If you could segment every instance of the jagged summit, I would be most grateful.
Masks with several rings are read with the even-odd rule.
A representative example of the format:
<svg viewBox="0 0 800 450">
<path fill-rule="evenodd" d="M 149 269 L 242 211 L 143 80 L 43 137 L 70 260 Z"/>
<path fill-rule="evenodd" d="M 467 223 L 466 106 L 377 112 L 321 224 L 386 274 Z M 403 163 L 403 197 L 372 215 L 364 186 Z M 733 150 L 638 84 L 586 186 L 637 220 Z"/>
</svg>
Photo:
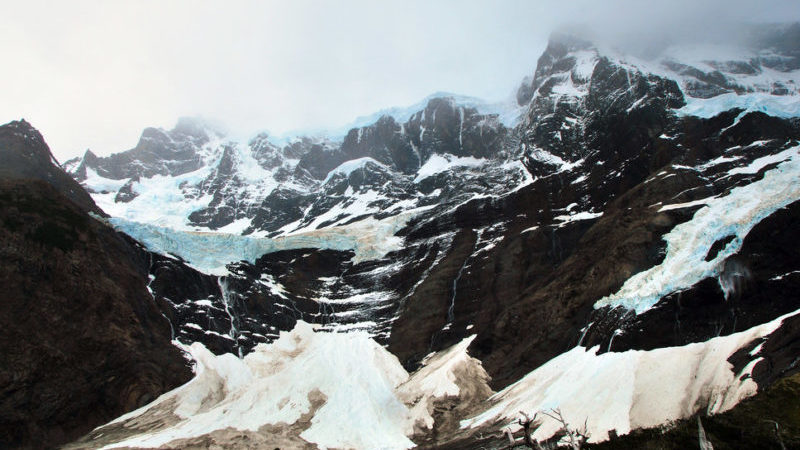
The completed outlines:
<svg viewBox="0 0 800 450">
<path fill-rule="evenodd" d="M 407 121 L 413 115 L 426 108 L 430 101 L 437 99 L 445 99 L 460 106 L 476 109 L 480 114 L 487 115 L 496 114 L 506 126 L 513 126 L 516 118 L 516 108 L 509 102 L 504 101 L 494 102 L 489 102 L 480 98 L 471 96 L 442 91 L 438 91 L 427 96 L 418 102 L 406 107 L 395 107 L 383 109 L 375 113 L 359 117 L 346 127 L 348 129 L 359 128 L 374 123 L 382 116 L 388 116 L 393 118 L 398 122 L 402 123 Z"/>
</svg>

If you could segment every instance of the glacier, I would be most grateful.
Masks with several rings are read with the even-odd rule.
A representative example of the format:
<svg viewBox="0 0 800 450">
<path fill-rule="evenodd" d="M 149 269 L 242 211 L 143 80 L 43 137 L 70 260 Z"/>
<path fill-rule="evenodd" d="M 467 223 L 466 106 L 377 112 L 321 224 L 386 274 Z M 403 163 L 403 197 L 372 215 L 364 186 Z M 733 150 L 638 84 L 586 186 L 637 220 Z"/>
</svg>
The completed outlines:
<svg viewBox="0 0 800 450">
<path fill-rule="evenodd" d="M 733 188 L 728 195 L 707 199 L 704 206 L 695 213 L 692 219 L 675 227 L 663 237 L 667 244 L 666 256 L 661 264 L 636 274 L 629 278 L 618 291 L 597 301 L 593 307 L 625 307 L 639 314 L 651 308 L 664 296 L 690 287 L 705 278 L 718 276 L 726 259 L 739 251 L 748 232 L 762 220 L 779 209 L 800 199 L 800 145 L 783 151 L 780 158 L 768 157 L 772 161 L 785 160 L 775 168 L 765 172 L 763 178 L 746 185 Z M 715 242 L 729 236 L 735 236 L 712 260 L 706 262 L 705 257 Z M 764 167 L 764 161 L 756 160 L 747 168 L 732 169 L 729 173 L 750 173 Z M 661 210 L 673 209 L 674 205 L 664 205 Z"/>
<path fill-rule="evenodd" d="M 171 254 L 179 257 L 201 272 L 217 275 L 228 275 L 226 265 L 241 261 L 253 263 L 264 254 L 282 250 L 313 248 L 355 252 L 354 263 L 382 258 L 389 252 L 399 250 L 402 246 L 403 239 L 395 235 L 408 221 L 426 207 L 408 211 L 380 220 L 371 217 L 346 225 L 329 227 L 271 238 L 212 232 L 187 231 L 133 221 L 114 216 L 107 221 L 117 230 L 123 232 L 146 245 L 149 250 L 164 254 Z"/>
<path fill-rule="evenodd" d="M 675 112 L 681 115 L 690 115 L 705 118 L 711 118 L 723 112 L 733 109 L 741 109 L 745 112 L 761 112 L 775 117 L 790 118 L 800 116 L 800 96 L 794 95 L 781 96 L 758 92 L 744 94 L 728 93 L 705 99 L 691 97 L 685 94 L 686 105 Z"/>
</svg>

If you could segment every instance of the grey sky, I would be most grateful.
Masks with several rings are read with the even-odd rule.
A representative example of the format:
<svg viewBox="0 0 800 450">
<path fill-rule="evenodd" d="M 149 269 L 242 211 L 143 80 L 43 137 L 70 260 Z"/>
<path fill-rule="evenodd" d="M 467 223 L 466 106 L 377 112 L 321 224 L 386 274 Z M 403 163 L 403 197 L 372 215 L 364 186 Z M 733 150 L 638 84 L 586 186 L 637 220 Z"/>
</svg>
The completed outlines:
<svg viewBox="0 0 800 450">
<path fill-rule="evenodd" d="M 81 154 L 87 147 L 102 155 L 131 148 L 145 126 L 171 127 L 179 116 L 200 115 L 221 120 L 237 135 L 246 136 L 264 129 L 279 133 L 295 129 L 339 126 L 381 108 L 413 103 L 435 91 L 443 90 L 495 100 L 510 96 L 523 77 L 532 73 L 550 32 L 563 24 L 578 23 L 629 36 L 646 36 L 660 32 L 683 34 L 745 20 L 800 20 L 800 9 L 794 1 L 596 1 L 287 1 L 283 2 L 174 0 L 166 1 L 3 1 L 0 17 L 0 52 L 5 60 L 1 72 L 0 122 L 24 117 L 40 129 L 60 161 Z"/>
</svg>

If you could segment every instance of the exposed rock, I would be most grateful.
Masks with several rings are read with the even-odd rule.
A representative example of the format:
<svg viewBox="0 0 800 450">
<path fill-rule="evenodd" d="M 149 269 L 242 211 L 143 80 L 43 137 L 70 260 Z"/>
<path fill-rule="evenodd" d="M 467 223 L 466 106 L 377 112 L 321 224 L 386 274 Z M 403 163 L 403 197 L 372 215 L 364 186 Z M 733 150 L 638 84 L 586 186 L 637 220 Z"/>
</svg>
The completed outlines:
<svg viewBox="0 0 800 450">
<path fill-rule="evenodd" d="M 186 381 L 192 375 L 187 362 L 170 342 L 170 327 L 146 289 L 147 277 L 138 252 L 114 230 L 86 213 L 99 211 L 79 185 L 57 167 L 39 134 L 24 122 L 13 122 L 0 128 L 0 151 L 6 164 L 0 171 L 0 280 L 4 288 L 0 309 L 0 423 L 0 447 L 50 448 L 69 441 L 123 413 L 149 402 L 162 393 Z"/>
<path fill-rule="evenodd" d="M 0 341 L 0 386 L 0 433 L 3 447 L 48 447 L 69 441 L 123 413 L 148 402 L 189 379 L 191 373 L 179 351 L 170 345 L 170 327 L 146 289 L 146 275 L 137 254 L 116 232 L 92 218 L 49 185 L 41 181 L 3 180 L 0 184 L 1 217 L 0 245 L 0 281 L 5 287 L 0 315 L 4 332 Z"/>
<path fill-rule="evenodd" d="M 41 180 L 53 186 L 64 195 L 86 212 L 91 212 L 102 215 L 106 215 L 96 205 L 88 193 L 67 174 L 60 168 L 41 134 L 24 120 L 9 123 L 0 127 L 0 160 L 4 161 L 0 168 L 0 178 L 6 180 L 18 179 L 23 180 Z"/>
<path fill-rule="evenodd" d="M 97 157 L 91 151 L 87 151 L 80 166 L 76 169 L 75 174 L 79 180 L 85 180 L 87 167 L 105 178 L 120 180 L 137 177 L 147 178 L 156 175 L 180 175 L 200 168 L 203 162 L 199 149 L 220 133 L 198 119 L 182 118 L 171 131 L 155 128 L 148 128 L 143 131 L 138 143 L 133 149 L 106 157 Z"/>
</svg>

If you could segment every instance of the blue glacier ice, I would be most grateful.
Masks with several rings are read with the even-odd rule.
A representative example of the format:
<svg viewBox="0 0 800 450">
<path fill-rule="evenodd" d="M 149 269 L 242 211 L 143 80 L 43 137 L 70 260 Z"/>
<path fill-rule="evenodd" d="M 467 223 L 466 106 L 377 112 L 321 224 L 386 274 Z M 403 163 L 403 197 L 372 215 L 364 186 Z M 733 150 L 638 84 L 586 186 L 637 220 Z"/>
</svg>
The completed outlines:
<svg viewBox="0 0 800 450">
<path fill-rule="evenodd" d="M 709 118 L 734 108 L 741 108 L 747 112 L 758 111 L 769 115 L 783 118 L 800 117 L 800 96 L 795 95 L 781 96 L 764 93 L 753 93 L 738 95 L 734 93 L 728 93 L 706 99 L 686 97 L 687 105 L 675 111 L 679 114 L 697 116 L 703 118 Z"/>
<path fill-rule="evenodd" d="M 245 261 L 252 263 L 261 256 L 274 251 L 307 248 L 326 249 L 344 251 L 351 250 L 355 252 L 354 262 L 383 258 L 388 252 L 400 249 L 402 245 L 402 238 L 394 236 L 418 210 L 414 210 L 380 220 L 369 218 L 343 226 L 332 227 L 272 238 L 211 232 L 186 231 L 132 221 L 117 217 L 107 220 L 114 228 L 127 234 L 146 245 L 151 251 L 178 256 L 200 271 L 220 275 L 227 274 L 226 265 L 234 262 Z"/>
<path fill-rule="evenodd" d="M 627 280 L 617 293 L 602 298 L 594 304 L 595 308 L 621 306 L 641 313 L 651 308 L 664 296 L 690 287 L 707 277 L 718 277 L 726 259 L 739 251 L 746 236 L 755 225 L 779 209 L 800 199 L 800 145 L 782 152 L 788 160 L 764 174 L 763 178 L 750 184 L 732 189 L 728 195 L 707 199 L 706 206 L 698 210 L 690 221 L 678 225 L 664 236 L 667 246 L 667 253 L 662 263 L 652 268 L 636 274 Z M 711 261 L 705 261 L 706 257 L 714 242 L 729 236 L 735 236 Z M 759 166 L 761 162 L 755 161 L 753 166 Z M 668 205 L 661 210 L 672 208 Z"/>
</svg>

